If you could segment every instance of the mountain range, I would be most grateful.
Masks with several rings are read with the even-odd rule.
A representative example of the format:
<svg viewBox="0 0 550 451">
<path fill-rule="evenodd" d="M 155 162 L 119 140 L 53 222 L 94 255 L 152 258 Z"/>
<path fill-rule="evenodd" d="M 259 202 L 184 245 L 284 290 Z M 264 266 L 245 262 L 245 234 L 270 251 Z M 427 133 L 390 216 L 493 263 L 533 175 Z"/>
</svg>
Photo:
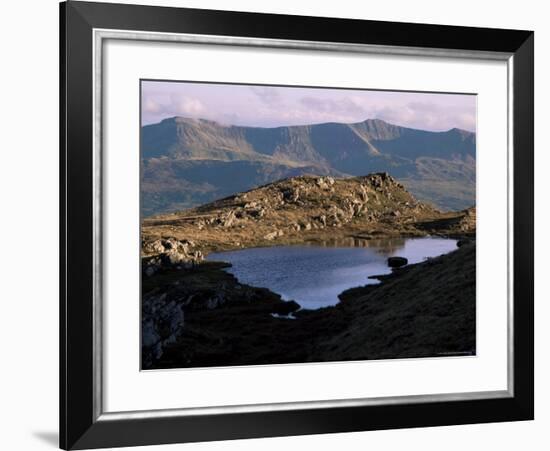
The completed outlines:
<svg viewBox="0 0 550 451">
<path fill-rule="evenodd" d="M 141 128 L 141 193 L 142 217 L 189 208 L 281 179 L 302 175 L 360 176 L 374 172 L 387 172 L 397 179 L 420 200 L 431 203 L 443 210 L 455 210 L 467 208 L 475 203 L 476 134 L 456 128 L 440 133 L 397 126 L 378 119 L 370 119 L 357 123 L 328 123 L 268 128 L 227 125 L 208 120 L 174 117 Z"/>
</svg>

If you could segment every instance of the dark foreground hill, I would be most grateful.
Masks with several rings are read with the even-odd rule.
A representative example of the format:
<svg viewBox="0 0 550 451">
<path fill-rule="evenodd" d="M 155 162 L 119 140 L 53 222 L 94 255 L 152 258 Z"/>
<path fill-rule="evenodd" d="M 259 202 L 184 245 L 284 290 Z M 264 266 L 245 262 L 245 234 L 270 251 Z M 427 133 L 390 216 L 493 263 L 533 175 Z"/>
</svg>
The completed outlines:
<svg viewBox="0 0 550 451">
<path fill-rule="evenodd" d="M 372 120 L 351 124 L 332 123 L 271 128 L 228 126 L 205 120 L 176 117 L 142 127 L 141 142 L 142 180 L 142 212 L 144 216 L 188 208 L 283 178 L 307 174 L 341 176 L 355 176 L 373 172 L 388 171 L 421 200 L 430 202 L 442 209 L 453 210 L 462 209 L 475 203 L 475 176 L 476 138 L 474 133 L 456 129 L 443 132 L 433 132 L 396 126 L 380 120 Z"/>
</svg>

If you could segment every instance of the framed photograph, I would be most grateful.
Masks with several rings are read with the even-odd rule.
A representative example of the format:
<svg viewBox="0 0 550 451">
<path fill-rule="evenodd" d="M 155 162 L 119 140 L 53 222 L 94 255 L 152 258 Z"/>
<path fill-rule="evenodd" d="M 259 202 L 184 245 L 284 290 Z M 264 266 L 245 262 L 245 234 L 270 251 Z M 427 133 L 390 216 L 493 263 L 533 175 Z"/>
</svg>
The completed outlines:
<svg viewBox="0 0 550 451">
<path fill-rule="evenodd" d="M 534 39 L 531 31 L 473 28 L 69 1 L 61 4 L 61 116 L 60 445 L 64 450 L 533 419 L 533 159 Z"/>
</svg>

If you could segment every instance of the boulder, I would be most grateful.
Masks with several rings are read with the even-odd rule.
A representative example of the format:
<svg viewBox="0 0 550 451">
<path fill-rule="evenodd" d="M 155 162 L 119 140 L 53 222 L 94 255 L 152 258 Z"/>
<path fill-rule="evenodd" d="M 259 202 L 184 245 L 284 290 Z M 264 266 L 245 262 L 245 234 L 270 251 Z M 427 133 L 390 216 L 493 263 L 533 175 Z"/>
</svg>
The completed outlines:
<svg viewBox="0 0 550 451">
<path fill-rule="evenodd" d="M 235 211 L 230 210 L 230 211 L 216 219 L 216 222 L 219 224 L 223 227 L 231 227 L 234 223 L 236 219 L 236 216 Z"/>
<path fill-rule="evenodd" d="M 363 185 L 359 185 L 359 190 L 360 188 L 359 195 L 360 197 L 363 202 L 368 202 L 369 198 L 368 193 L 366 189 Z"/>
<path fill-rule="evenodd" d="M 322 177 L 318 177 L 315 182 L 318 187 L 323 190 L 326 190 L 330 188 L 331 184 L 330 182 L 326 182 L 328 181 L 324 178 Z M 332 178 L 332 183 L 334 183 L 334 181 Z"/>
<path fill-rule="evenodd" d="M 278 232 L 276 231 L 269 233 L 264 236 L 263 238 L 267 240 L 272 240 L 274 239 L 278 236 Z"/>
<path fill-rule="evenodd" d="M 396 268 L 404 266 L 408 264 L 408 262 L 407 258 L 396 256 L 392 257 L 389 257 L 387 261 L 388 266 L 392 268 Z"/>
<path fill-rule="evenodd" d="M 174 238 L 168 238 L 146 243 L 142 246 L 143 251 L 150 255 L 143 255 L 142 262 L 142 266 L 143 274 L 149 277 L 153 275 L 163 267 L 174 267 L 179 269 L 183 267 L 191 267 L 205 259 L 201 251 L 193 249 L 197 244 L 189 240 L 178 240 Z"/>
<path fill-rule="evenodd" d="M 150 248 L 152 251 L 153 252 L 157 253 L 161 253 L 165 251 L 165 248 L 163 244 L 162 245 L 162 240 L 156 240 L 150 244 Z"/>
</svg>

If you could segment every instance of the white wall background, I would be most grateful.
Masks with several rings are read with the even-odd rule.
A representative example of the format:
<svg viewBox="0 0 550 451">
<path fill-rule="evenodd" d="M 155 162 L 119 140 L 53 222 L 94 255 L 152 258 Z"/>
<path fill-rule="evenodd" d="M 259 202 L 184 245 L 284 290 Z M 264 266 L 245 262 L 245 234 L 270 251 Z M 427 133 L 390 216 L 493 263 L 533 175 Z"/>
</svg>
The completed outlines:
<svg viewBox="0 0 550 451">
<path fill-rule="evenodd" d="M 0 264 L 1 287 L 0 332 L 1 337 L 0 410 L 0 448 L 8 450 L 37 450 L 54 449 L 57 445 L 58 389 L 58 95 L 58 0 L 28 0 L 23 2 L 5 2 L 0 8 L 1 77 L 0 94 L 1 151 L 0 156 L 1 255 Z M 550 100 L 550 61 L 547 56 L 550 48 L 550 32 L 545 2 L 534 0 L 513 1 L 507 0 L 463 0 L 457 4 L 435 0 L 363 2 L 353 0 L 283 0 L 258 2 L 254 0 L 158 0 L 140 1 L 147 4 L 369 19 L 528 29 L 536 30 L 536 149 L 537 208 L 536 333 L 536 418 L 534 422 L 477 425 L 239 441 L 150 447 L 151 450 L 219 450 L 340 449 L 344 450 L 383 449 L 434 450 L 495 449 L 504 450 L 527 449 L 535 451 L 548 449 L 547 427 L 550 423 L 550 360 L 545 344 L 550 343 L 550 329 L 546 324 L 550 316 L 549 291 L 544 282 L 549 245 L 541 239 L 550 218 L 544 198 L 546 187 L 546 172 L 550 164 L 548 140 L 544 125 L 549 117 L 545 102 Z"/>
</svg>

